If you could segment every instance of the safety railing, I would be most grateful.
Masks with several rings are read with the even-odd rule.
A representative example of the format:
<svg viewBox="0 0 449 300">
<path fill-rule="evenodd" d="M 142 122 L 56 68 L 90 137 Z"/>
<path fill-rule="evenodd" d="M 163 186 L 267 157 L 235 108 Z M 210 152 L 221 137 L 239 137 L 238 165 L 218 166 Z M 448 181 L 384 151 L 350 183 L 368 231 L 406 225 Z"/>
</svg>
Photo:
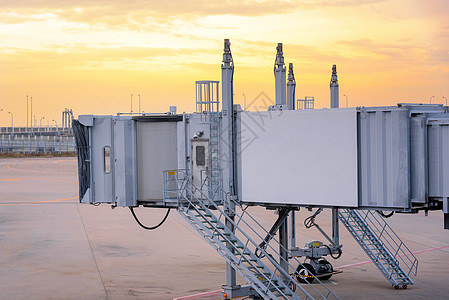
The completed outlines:
<svg viewBox="0 0 449 300">
<path fill-rule="evenodd" d="M 274 247 L 278 248 L 281 251 L 288 253 L 288 249 L 283 246 L 274 236 L 271 236 L 271 242 L 264 247 L 262 247 L 249 236 L 252 235 L 261 241 L 270 233 L 259 222 L 246 211 L 239 202 L 234 200 L 225 193 L 223 193 L 226 197 L 224 200 L 224 210 L 218 205 L 213 201 L 201 201 L 205 206 L 215 211 L 218 215 L 218 220 L 232 224 L 235 230 L 235 234 L 243 237 L 242 242 L 250 245 L 253 252 L 258 253 L 260 258 L 264 258 L 268 260 L 280 274 L 282 278 L 287 279 L 292 288 L 297 288 L 304 292 L 307 297 L 314 298 L 294 279 L 301 276 L 298 272 L 296 267 L 291 264 L 288 259 L 283 258 Z M 171 170 L 176 173 L 172 174 L 174 180 L 177 179 L 181 181 L 176 186 L 180 188 L 178 194 L 179 206 L 184 200 L 189 207 L 194 206 L 193 201 L 198 201 L 189 197 L 199 192 L 203 199 L 209 199 L 207 195 L 190 183 L 190 178 L 184 170 Z M 314 275 L 310 274 L 318 284 L 312 284 L 305 280 L 306 283 L 316 295 L 324 299 L 331 297 L 338 299 L 338 297 L 331 291 Z M 287 266 L 288 270 L 281 269 L 280 263 L 275 260 L 271 253 L 279 257 L 282 264 Z M 292 257 L 290 260 L 305 268 L 302 264 L 296 257 Z M 250 231 L 249 233 L 242 229 L 242 225 Z M 237 213 L 237 207 L 241 211 Z M 290 269 L 294 271 L 290 275 Z M 184 174 L 185 178 L 181 179 Z M 321 292 L 318 287 L 323 290 Z"/>
<path fill-rule="evenodd" d="M 381 241 L 383 245 L 388 251 L 394 259 L 398 261 L 402 268 L 406 273 L 408 275 L 412 274 L 417 276 L 418 260 L 390 226 L 384 219 L 382 216 L 375 211 L 369 210 L 358 210 L 359 213 L 363 221 L 370 225 L 371 230 L 374 235 Z"/>
<path fill-rule="evenodd" d="M 0 138 L 0 153 L 13 153 L 36 154 L 43 153 L 41 154 L 50 153 L 61 153 L 76 152 L 76 147 L 75 142 L 73 136 L 66 137 L 44 136 L 36 136 L 30 137 L 18 136 L 6 138 Z"/>
</svg>

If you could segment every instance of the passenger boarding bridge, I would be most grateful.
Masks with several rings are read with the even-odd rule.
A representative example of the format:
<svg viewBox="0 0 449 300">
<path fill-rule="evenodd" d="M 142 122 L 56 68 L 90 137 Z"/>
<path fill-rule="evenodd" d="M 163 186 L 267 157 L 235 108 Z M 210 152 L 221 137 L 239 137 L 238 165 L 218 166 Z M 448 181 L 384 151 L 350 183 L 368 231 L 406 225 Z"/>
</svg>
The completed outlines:
<svg viewBox="0 0 449 300">
<path fill-rule="evenodd" d="M 300 108 L 313 108 L 313 102 L 296 102 L 293 64 L 285 65 L 282 44 L 278 44 L 274 69 L 277 102 L 265 111 L 244 111 L 233 102 L 233 84 L 234 66 L 229 40 L 224 40 L 220 102 L 218 81 L 196 81 L 196 113 L 177 114 L 174 108 L 169 113 L 132 116 L 104 116 L 84 115 L 73 121 L 78 153 L 80 202 L 93 204 L 108 203 L 114 206 L 128 207 L 140 225 L 147 229 L 155 229 L 161 225 L 174 208 L 226 262 L 226 284 L 222 295 L 224 299 L 247 296 L 257 299 L 286 299 L 339 298 L 323 283 L 337 273 L 325 257 L 339 258 L 342 254 L 342 246 L 339 241 L 339 224 L 343 224 L 393 287 L 404 288 L 413 283 L 411 276 L 417 273 L 418 261 L 386 222 L 386 218 L 395 212 L 412 214 L 422 210 L 444 210 L 444 228 L 449 229 L 449 120 L 448 108 L 441 105 L 408 104 L 386 107 L 339 108 L 339 87 L 336 66 L 332 68 L 330 87 L 331 109 L 295 109 L 295 104 L 302 103 Z M 306 228 L 315 227 L 323 234 L 324 242 L 319 240 L 310 241 L 302 248 L 295 244 L 295 210 L 308 209 L 313 212 L 304 222 Z M 157 226 L 147 227 L 138 221 L 133 209 L 138 206 L 167 209 L 165 217 Z M 245 209 L 249 206 L 265 206 L 268 213 L 277 213 L 278 218 L 271 228 L 265 228 Z M 314 221 L 323 208 L 332 210 L 332 228 L 324 229 Z M 236 284 L 237 273 L 249 283 L 243 287 Z"/>
</svg>

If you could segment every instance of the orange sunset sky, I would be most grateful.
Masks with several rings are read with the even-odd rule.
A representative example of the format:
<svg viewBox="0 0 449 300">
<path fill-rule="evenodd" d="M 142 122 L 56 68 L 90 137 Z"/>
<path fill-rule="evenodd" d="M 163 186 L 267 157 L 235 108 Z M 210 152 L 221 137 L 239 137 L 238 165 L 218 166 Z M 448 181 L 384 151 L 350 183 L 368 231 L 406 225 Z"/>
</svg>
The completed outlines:
<svg viewBox="0 0 449 300">
<path fill-rule="evenodd" d="M 60 126 L 62 109 L 72 108 L 75 114 L 113 114 L 130 111 L 130 93 L 134 94 L 134 111 L 138 111 L 137 94 L 141 95 L 142 110 L 146 112 L 167 112 L 170 105 L 178 105 L 178 112 L 194 110 L 194 80 L 220 80 L 220 67 L 224 37 L 230 39 L 235 66 L 234 89 L 236 103 L 243 103 L 243 93 L 251 101 L 262 91 L 274 99 L 273 65 L 278 41 L 284 43 L 285 62 L 293 62 L 297 82 L 296 97 L 315 96 L 316 108 L 329 107 L 329 84 L 332 64 L 337 64 L 340 87 L 340 105 L 346 106 L 344 94 L 348 95 L 349 106 L 393 105 L 399 102 L 424 102 L 443 103 L 449 95 L 449 0 L 407 0 L 267 1 L 263 0 L 231 1 L 192 0 L 188 1 L 94 0 L 0 0 L 0 110 L 0 126 L 11 126 L 10 112 L 14 113 L 14 126 L 26 125 L 26 95 L 33 96 L 33 113 L 38 121 L 45 116 L 45 124 L 55 118 Z"/>
</svg>

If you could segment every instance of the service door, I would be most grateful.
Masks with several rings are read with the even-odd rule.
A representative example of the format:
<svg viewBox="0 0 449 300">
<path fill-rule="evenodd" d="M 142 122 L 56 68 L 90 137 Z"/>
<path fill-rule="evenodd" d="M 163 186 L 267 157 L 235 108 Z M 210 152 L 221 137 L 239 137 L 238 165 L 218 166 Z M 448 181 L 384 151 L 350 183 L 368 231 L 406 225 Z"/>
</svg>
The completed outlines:
<svg viewBox="0 0 449 300">
<path fill-rule="evenodd" d="M 112 118 L 108 117 L 101 117 L 97 118 L 94 118 L 91 134 L 91 152 L 92 174 L 92 196 L 90 200 L 93 203 L 112 203 L 116 201 L 113 198 L 113 178 L 114 168 L 113 159 L 114 155 L 112 145 Z"/>
<path fill-rule="evenodd" d="M 209 170 L 209 140 L 192 140 L 191 143 L 192 147 L 191 151 L 192 155 L 192 182 L 194 186 L 202 190 L 204 195 L 207 195 L 208 191 L 208 182 L 207 177 Z M 200 193 L 197 193 L 196 197 L 200 197 Z"/>
</svg>

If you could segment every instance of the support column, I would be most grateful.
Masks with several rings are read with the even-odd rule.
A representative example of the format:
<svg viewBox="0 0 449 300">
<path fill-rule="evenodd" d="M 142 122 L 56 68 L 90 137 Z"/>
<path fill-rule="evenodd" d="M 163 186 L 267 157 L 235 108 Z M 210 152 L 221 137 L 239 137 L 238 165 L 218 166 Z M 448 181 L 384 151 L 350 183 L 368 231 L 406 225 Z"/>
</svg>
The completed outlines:
<svg viewBox="0 0 449 300">
<path fill-rule="evenodd" d="M 443 198 L 443 205 L 444 223 L 444 229 L 449 229 L 449 199 L 448 197 L 444 197 L 446 198 Z"/>
<path fill-rule="evenodd" d="M 288 246 L 288 218 L 286 218 L 281 224 L 279 228 L 279 239 L 280 247 L 279 251 L 280 255 L 280 264 L 281 268 L 285 270 L 288 274 L 289 272 L 288 257 L 288 250 L 287 252 Z M 288 282 L 289 280 L 290 279 L 284 276 L 281 276 L 284 282 Z"/>
<path fill-rule="evenodd" d="M 236 285 L 236 272 L 229 263 L 226 263 L 226 283 L 227 287 L 232 289 L 237 286 Z M 231 202 L 229 206 L 227 211 L 225 210 L 229 217 L 234 221 L 234 218 L 235 204 Z M 234 227 L 230 221 L 226 220 L 225 225 L 228 228 L 233 232 L 235 232 L 235 228 Z M 228 249 L 232 249 L 234 247 L 228 243 L 227 245 Z"/>
<path fill-rule="evenodd" d="M 330 104 L 331 108 L 339 108 L 339 87 L 337 74 L 336 65 L 333 65 L 332 70 L 332 74 L 330 84 Z M 332 208 L 332 239 L 335 245 L 338 246 L 339 244 L 339 227 L 338 212 L 338 208 L 333 207 L 335 208 Z"/>
<path fill-rule="evenodd" d="M 221 141 L 223 145 L 222 161 L 223 163 L 223 188 L 225 192 L 229 194 L 232 199 L 235 195 L 234 186 L 234 172 L 233 167 L 234 163 L 233 159 L 234 135 L 233 130 L 234 126 L 233 121 L 233 77 L 234 69 L 229 39 L 224 39 L 224 47 L 222 69 L 222 132 Z M 229 263 L 226 263 L 226 290 L 232 291 L 236 285 L 236 272 Z M 231 201 L 224 204 L 224 209 L 227 215 L 234 221 L 235 204 Z M 230 221 L 226 220 L 225 225 L 228 228 L 234 233 L 235 229 Z M 233 245 L 227 244 L 228 248 L 231 249 Z"/>
<path fill-rule="evenodd" d="M 334 243 L 336 246 L 340 245 L 339 240 L 339 221 L 338 212 L 338 208 L 332 208 L 332 239 Z"/>
<path fill-rule="evenodd" d="M 297 248 L 296 247 L 296 241 L 295 222 L 295 211 L 293 210 L 291 211 L 290 212 L 288 218 L 288 243 L 289 247 L 288 248 L 289 250 Z"/>
</svg>

